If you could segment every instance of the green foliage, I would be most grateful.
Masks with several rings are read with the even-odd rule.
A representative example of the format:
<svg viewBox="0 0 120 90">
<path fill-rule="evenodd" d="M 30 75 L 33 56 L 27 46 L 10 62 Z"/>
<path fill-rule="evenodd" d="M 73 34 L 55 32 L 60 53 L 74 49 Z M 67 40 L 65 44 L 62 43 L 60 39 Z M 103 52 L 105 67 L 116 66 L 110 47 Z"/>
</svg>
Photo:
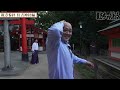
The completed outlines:
<svg viewBox="0 0 120 90">
<path fill-rule="evenodd" d="M 35 20 L 36 22 L 35 26 L 36 24 L 36 27 L 41 28 L 45 30 L 49 29 L 47 28 L 50 27 L 51 24 L 52 26 L 54 19 L 53 20 L 54 14 L 51 13 L 46 11 L 39 11 L 37 12 L 38 16 Z"/>
</svg>

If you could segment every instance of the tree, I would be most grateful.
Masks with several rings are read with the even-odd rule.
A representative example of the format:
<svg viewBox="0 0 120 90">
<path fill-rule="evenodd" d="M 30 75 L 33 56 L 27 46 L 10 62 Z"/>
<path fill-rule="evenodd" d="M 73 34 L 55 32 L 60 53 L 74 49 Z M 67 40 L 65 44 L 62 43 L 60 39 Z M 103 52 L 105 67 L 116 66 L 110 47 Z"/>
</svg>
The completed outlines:
<svg viewBox="0 0 120 90">
<path fill-rule="evenodd" d="M 47 30 L 50 26 L 51 25 L 56 21 L 55 13 L 50 12 L 46 11 L 38 11 L 37 14 L 38 12 L 38 16 L 35 20 L 36 22 L 35 26 L 39 28 L 43 28 L 41 29 Z"/>
<path fill-rule="evenodd" d="M 36 20 L 36 24 L 37 22 L 36 26 L 40 28 L 42 28 L 46 30 L 54 23 L 59 21 L 61 20 L 65 20 L 71 23 L 73 27 L 73 35 L 70 41 L 71 44 L 75 44 L 76 49 L 78 48 L 79 50 L 80 46 L 79 41 L 81 36 L 81 46 L 82 44 L 81 48 L 85 48 L 87 52 L 89 50 L 89 46 L 91 41 L 94 40 L 98 41 L 99 42 L 105 43 L 108 40 L 103 37 L 98 34 L 100 33 L 97 33 L 97 31 L 102 29 L 106 27 L 106 25 L 107 27 L 110 21 L 104 20 L 96 20 L 96 12 L 94 11 L 38 11 L 38 18 Z M 79 26 L 79 22 L 82 22 L 83 29 L 82 27 L 81 32 Z"/>
</svg>

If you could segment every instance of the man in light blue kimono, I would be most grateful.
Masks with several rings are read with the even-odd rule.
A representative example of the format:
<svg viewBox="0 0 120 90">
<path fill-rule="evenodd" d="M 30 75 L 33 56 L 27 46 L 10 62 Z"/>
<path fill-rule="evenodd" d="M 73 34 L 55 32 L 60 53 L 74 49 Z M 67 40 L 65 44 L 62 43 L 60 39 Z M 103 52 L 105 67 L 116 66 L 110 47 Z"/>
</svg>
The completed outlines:
<svg viewBox="0 0 120 90">
<path fill-rule="evenodd" d="M 74 63 L 81 63 L 89 65 L 94 67 L 93 63 L 90 62 L 84 59 L 78 58 L 80 57 L 75 56 L 69 48 L 70 47 L 69 42 L 70 37 L 71 39 L 72 33 L 72 27 L 70 23 L 65 21 L 61 21 L 59 22 L 58 22 L 54 24 L 49 28 L 48 29 L 48 34 L 46 44 L 47 55 L 48 61 L 49 78 L 52 79 L 74 79 L 73 73 L 74 67 Z"/>
</svg>

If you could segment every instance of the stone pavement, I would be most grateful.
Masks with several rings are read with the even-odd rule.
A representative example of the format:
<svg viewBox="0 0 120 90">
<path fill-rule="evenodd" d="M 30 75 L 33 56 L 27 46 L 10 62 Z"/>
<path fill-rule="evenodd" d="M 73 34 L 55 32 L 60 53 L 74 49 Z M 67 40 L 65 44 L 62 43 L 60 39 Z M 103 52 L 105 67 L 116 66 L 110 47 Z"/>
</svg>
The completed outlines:
<svg viewBox="0 0 120 90">
<path fill-rule="evenodd" d="M 28 62 L 25 62 L 21 61 L 21 52 L 15 51 L 16 52 L 11 52 L 11 64 L 13 68 L 13 70 L 7 71 L 2 71 L 2 69 L 4 66 L 4 52 L 0 52 L 0 76 L 4 76 L 17 75 L 21 74 L 26 68 L 27 70 L 28 65 L 29 66 Z"/>
<path fill-rule="evenodd" d="M 48 69 L 47 58 L 45 52 L 40 52 L 38 56 L 39 56 L 39 62 L 40 62 L 39 64 L 35 64 L 33 65 L 28 62 L 21 61 L 21 52 L 17 51 L 13 52 L 11 54 L 11 61 L 12 65 L 14 68 L 13 70 L 9 71 L 3 71 L 1 70 L 4 66 L 4 53 L 0 53 L 0 75 L 0 79 L 48 79 Z M 28 53 L 29 57 L 29 60 L 31 60 L 31 57 L 32 53 L 30 52 Z"/>
</svg>

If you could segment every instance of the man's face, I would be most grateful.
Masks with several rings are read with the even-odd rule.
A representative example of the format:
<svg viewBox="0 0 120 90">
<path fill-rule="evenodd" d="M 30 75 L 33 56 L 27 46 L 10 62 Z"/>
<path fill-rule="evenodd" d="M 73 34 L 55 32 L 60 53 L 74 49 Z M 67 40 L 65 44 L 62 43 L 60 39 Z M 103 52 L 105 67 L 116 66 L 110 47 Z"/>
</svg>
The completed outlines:
<svg viewBox="0 0 120 90">
<path fill-rule="evenodd" d="M 69 41 L 70 37 L 71 39 L 72 33 L 72 27 L 70 23 L 66 22 L 64 22 L 63 33 L 62 37 L 65 41 Z"/>
<path fill-rule="evenodd" d="M 38 41 L 36 38 L 35 42 L 37 43 Z"/>
</svg>

